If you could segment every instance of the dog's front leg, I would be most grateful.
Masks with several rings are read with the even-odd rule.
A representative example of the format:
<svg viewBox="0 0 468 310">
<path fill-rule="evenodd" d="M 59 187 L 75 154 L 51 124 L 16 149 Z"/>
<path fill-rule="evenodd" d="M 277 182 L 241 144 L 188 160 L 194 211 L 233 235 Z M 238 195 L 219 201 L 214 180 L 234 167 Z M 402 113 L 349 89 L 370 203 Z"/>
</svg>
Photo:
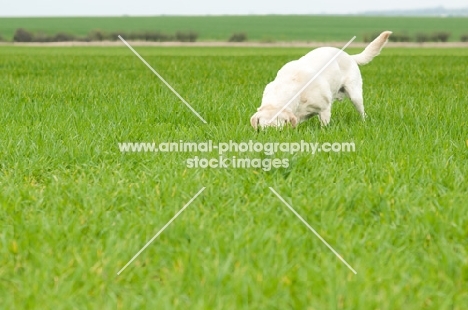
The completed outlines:
<svg viewBox="0 0 468 310">
<path fill-rule="evenodd" d="M 319 113 L 319 116 L 320 122 L 323 127 L 328 125 L 330 123 L 331 115 L 331 107 L 328 108 Z"/>
</svg>

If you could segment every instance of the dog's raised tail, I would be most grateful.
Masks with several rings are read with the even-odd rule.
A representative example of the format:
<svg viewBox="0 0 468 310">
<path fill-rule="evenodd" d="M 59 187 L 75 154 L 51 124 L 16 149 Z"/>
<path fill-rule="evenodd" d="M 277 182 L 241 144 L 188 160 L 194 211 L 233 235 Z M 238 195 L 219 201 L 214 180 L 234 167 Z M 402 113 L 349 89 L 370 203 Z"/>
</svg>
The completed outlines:
<svg viewBox="0 0 468 310">
<path fill-rule="evenodd" d="M 378 55 L 384 46 L 387 42 L 389 37 L 392 33 L 391 31 L 384 31 L 373 41 L 364 49 L 364 51 L 359 54 L 355 55 L 352 55 L 353 59 L 355 60 L 358 65 L 363 65 L 367 64 L 372 61 L 372 59 Z"/>
</svg>

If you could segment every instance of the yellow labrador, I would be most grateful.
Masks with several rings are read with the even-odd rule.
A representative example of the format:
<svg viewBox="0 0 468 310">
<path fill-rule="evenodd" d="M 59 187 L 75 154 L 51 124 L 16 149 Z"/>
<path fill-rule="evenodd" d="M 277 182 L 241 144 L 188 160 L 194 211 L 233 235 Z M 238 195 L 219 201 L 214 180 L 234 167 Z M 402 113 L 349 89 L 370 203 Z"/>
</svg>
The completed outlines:
<svg viewBox="0 0 468 310">
<path fill-rule="evenodd" d="M 366 47 L 362 53 L 355 55 L 350 55 L 339 49 L 331 47 L 323 47 L 315 49 L 299 59 L 285 64 L 278 72 L 275 80 L 268 84 L 264 91 L 261 105 L 251 119 L 251 124 L 255 129 L 259 126 L 263 128 L 268 126 L 281 127 L 288 123 L 294 127 L 299 123 L 317 114 L 323 127 L 330 123 L 332 103 L 336 100 L 341 100 L 345 97 L 350 98 L 358 112 L 365 118 L 365 114 L 362 93 L 362 78 L 358 65 L 364 65 L 368 63 L 379 54 L 392 32 L 385 31 Z M 340 53 L 327 67 L 324 71 L 319 74 L 279 115 L 275 116 L 333 57 Z"/>
</svg>

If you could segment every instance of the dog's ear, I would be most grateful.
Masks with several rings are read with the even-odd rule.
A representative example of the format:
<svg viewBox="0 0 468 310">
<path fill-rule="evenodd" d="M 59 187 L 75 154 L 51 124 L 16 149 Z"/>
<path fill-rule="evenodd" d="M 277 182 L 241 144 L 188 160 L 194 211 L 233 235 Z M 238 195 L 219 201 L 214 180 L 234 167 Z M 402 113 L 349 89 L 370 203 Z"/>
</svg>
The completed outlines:
<svg viewBox="0 0 468 310">
<path fill-rule="evenodd" d="M 297 118 L 292 112 L 288 112 L 288 120 L 291 124 L 291 125 L 293 128 L 297 126 L 298 122 Z"/>
<path fill-rule="evenodd" d="M 257 129 L 259 122 L 259 116 L 258 118 L 257 113 L 256 113 L 251 117 L 250 122 L 251 124 L 254 129 Z"/>
</svg>

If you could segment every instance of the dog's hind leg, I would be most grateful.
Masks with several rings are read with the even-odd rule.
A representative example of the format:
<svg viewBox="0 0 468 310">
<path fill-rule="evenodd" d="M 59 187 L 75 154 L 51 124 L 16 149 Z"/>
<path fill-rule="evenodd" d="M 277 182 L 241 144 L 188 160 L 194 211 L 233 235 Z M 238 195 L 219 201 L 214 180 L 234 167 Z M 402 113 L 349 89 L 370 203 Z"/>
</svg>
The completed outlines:
<svg viewBox="0 0 468 310">
<path fill-rule="evenodd" d="M 346 92 L 348 96 L 353 103 L 356 109 L 360 114 L 363 120 L 365 120 L 366 116 L 366 115 L 363 102 L 362 88 L 362 84 L 358 87 L 349 87 L 351 88 L 346 87 Z"/>
</svg>

